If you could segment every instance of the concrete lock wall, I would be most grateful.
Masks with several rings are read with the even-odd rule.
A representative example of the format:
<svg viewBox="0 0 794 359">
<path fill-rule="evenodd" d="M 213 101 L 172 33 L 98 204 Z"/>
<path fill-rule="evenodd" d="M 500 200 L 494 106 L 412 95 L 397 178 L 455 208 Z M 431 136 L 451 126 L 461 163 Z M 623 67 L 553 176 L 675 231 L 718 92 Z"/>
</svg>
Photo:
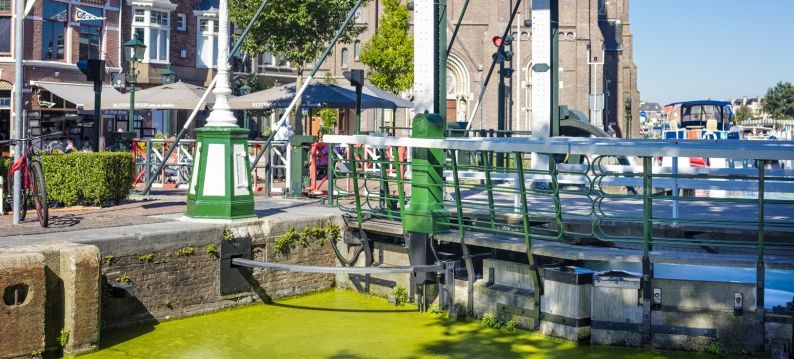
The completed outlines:
<svg viewBox="0 0 794 359">
<path fill-rule="evenodd" d="M 593 272 L 586 269 L 569 266 L 543 268 L 543 295 L 541 299 L 541 317 L 540 330 L 542 334 L 578 342 L 589 339 L 591 330 L 590 324 L 591 320 L 591 291 L 593 279 Z"/>
<path fill-rule="evenodd" d="M 44 256 L 39 253 L 0 253 L 0 292 L 3 296 L 0 306 L 0 358 L 10 358 L 28 356 L 32 353 L 44 351 L 45 291 L 45 275 Z"/>
<path fill-rule="evenodd" d="M 651 283 L 654 295 L 654 309 L 651 314 L 652 345 L 659 347 L 694 351 L 717 350 L 732 353 L 750 352 L 755 351 L 757 337 L 763 333 L 764 328 L 759 326 L 756 316 L 755 284 L 747 283 L 692 281 L 661 279 L 653 279 Z M 741 303 L 736 307 L 737 297 Z"/>
<path fill-rule="evenodd" d="M 642 342 L 641 327 L 643 313 L 640 290 L 641 286 L 639 275 L 618 271 L 594 274 L 591 302 L 591 344 L 600 345 L 640 346 Z"/>
<path fill-rule="evenodd" d="M 27 356 L 37 352 L 62 349 L 64 353 L 77 354 L 95 349 L 99 341 L 99 255 L 97 247 L 63 242 L 55 242 L 32 246 L 14 248 L 17 255 L 8 250 L 0 256 L 13 255 L 33 256 L 42 260 L 27 268 L 20 268 L 19 273 L 8 273 L 10 280 L 24 281 L 28 270 L 38 271 L 40 269 L 42 273 L 41 281 L 28 289 L 28 294 L 32 300 L 30 304 L 31 312 L 20 311 L 16 313 L 26 322 L 37 323 L 41 317 L 41 334 L 32 334 L 27 330 L 3 330 L 3 341 L 9 340 L 19 347 L 25 349 L 23 354 Z M 6 356 L 0 350 L 0 357 Z M 38 309 L 38 299 L 42 305 Z M 34 346 L 35 350 L 26 350 Z M 39 328 L 35 324 L 31 328 Z M 42 341 L 39 345 L 39 337 Z"/>
<path fill-rule="evenodd" d="M 473 306 L 474 314 L 479 317 L 486 313 L 496 313 L 506 320 L 512 319 L 520 326 L 526 328 L 535 328 L 538 314 L 536 309 L 536 304 L 532 297 L 534 289 L 531 285 L 530 275 L 531 271 L 530 265 L 488 258 L 483 260 L 483 268 L 484 278 L 474 283 Z"/>
</svg>

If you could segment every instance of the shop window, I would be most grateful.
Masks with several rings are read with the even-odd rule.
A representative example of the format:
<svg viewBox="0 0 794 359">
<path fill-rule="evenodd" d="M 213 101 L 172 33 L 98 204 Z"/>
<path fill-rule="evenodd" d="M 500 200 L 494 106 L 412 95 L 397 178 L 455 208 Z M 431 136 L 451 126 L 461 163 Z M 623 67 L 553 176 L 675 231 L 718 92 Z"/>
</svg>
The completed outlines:
<svg viewBox="0 0 794 359">
<path fill-rule="evenodd" d="M 68 4 L 60 2 L 45 0 L 44 2 L 42 26 L 42 59 L 47 60 L 59 60 L 64 59 L 65 29 L 68 18 Z"/>
</svg>

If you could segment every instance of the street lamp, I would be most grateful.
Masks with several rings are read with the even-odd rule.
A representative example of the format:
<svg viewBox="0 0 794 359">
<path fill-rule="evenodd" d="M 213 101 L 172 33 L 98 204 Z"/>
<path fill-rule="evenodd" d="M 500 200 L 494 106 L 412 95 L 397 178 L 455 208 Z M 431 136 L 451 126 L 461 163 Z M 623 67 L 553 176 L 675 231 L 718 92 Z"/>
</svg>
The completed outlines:
<svg viewBox="0 0 794 359">
<path fill-rule="evenodd" d="M 138 72 L 136 68 L 136 63 L 143 59 L 143 57 L 146 46 L 143 42 L 139 40 L 137 34 L 135 34 L 132 39 L 123 44 L 123 47 L 127 49 L 131 49 L 130 65 L 129 74 L 128 74 L 131 86 L 130 95 L 130 103 L 128 119 L 128 132 L 134 132 L 134 99 L 135 89 Z"/>
<path fill-rule="evenodd" d="M 161 72 L 162 83 L 165 84 L 170 84 L 175 82 L 176 80 L 176 72 L 170 69 L 170 67 Z"/>
<path fill-rule="evenodd" d="M 239 87 L 239 92 L 241 96 L 249 95 L 252 89 L 248 84 L 244 83 L 243 85 Z M 247 109 L 243 109 L 243 124 L 245 129 L 249 129 L 249 125 L 247 115 Z"/>
</svg>

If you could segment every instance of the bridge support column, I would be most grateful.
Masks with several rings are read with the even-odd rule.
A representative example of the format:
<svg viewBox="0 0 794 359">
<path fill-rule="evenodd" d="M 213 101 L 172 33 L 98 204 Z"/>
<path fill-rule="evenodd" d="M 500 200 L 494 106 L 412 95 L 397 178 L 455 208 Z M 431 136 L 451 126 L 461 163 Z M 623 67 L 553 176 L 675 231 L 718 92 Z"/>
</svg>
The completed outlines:
<svg viewBox="0 0 794 359">
<path fill-rule="evenodd" d="M 403 212 L 403 227 L 406 234 L 406 243 L 410 249 L 409 257 L 411 266 L 430 264 L 433 260 L 430 256 L 430 243 L 433 234 L 448 230 L 449 215 L 443 207 L 443 167 L 445 163 L 444 149 L 432 149 L 414 148 L 412 154 L 412 174 L 411 183 L 412 195 L 410 204 Z M 420 113 L 414 117 L 412 129 L 412 137 L 417 138 L 444 139 L 445 121 L 440 115 L 429 113 Z M 412 277 L 412 286 L 425 284 L 434 280 L 433 275 L 422 272 Z"/>
</svg>

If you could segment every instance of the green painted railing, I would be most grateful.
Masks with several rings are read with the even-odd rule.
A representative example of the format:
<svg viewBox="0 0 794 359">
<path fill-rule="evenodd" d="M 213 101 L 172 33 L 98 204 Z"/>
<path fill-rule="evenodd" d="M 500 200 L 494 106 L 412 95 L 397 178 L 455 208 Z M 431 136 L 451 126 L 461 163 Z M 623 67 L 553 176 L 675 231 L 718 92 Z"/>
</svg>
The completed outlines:
<svg viewBox="0 0 794 359">
<path fill-rule="evenodd" d="M 352 198 L 339 198 L 339 207 L 362 220 L 371 218 L 400 222 L 404 208 L 410 205 L 410 181 L 411 159 L 399 159 L 398 146 L 446 150 L 447 160 L 443 165 L 444 181 L 437 184 L 445 193 L 444 205 L 451 215 L 442 224 L 464 236 L 468 232 L 485 233 L 499 238 L 525 240 L 530 248 L 532 241 L 540 240 L 570 243 L 596 240 L 624 247 L 642 249 L 645 255 L 657 248 L 680 247 L 707 247 L 726 253 L 756 251 L 761 263 L 765 254 L 794 255 L 794 239 L 783 240 L 777 234 L 774 241 L 765 239 L 765 234 L 794 233 L 794 171 L 779 168 L 794 159 L 794 144 L 787 142 L 766 143 L 743 141 L 719 143 L 696 141 L 565 139 L 537 142 L 527 139 L 463 139 L 425 140 L 404 138 L 357 136 L 325 136 L 324 142 L 346 144 L 349 154 L 344 166 L 335 166 L 335 183 L 353 182 Z M 660 157 L 681 156 L 679 164 L 696 155 L 715 158 L 721 153 L 734 157 L 724 162 L 735 168 L 719 169 L 683 167 L 675 171 L 661 166 Z M 502 167 L 493 162 L 497 153 L 508 154 Z M 563 163 L 570 158 L 579 158 L 579 163 Z M 638 165 L 624 164 L 629 160 Z"/>
</svg>

